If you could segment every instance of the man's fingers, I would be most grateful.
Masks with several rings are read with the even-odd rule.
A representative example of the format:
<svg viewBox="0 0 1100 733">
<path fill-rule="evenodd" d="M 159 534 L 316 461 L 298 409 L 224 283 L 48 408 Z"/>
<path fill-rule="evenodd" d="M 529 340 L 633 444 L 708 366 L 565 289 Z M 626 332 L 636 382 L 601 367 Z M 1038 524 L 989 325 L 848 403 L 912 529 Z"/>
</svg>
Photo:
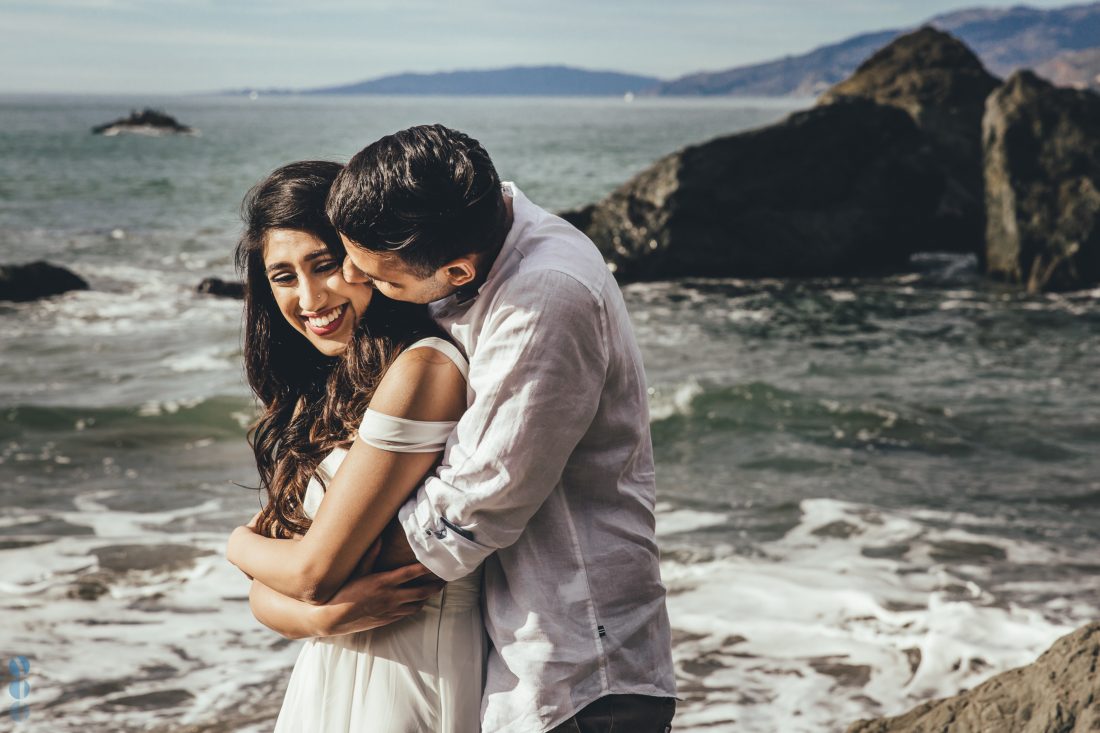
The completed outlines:
<svg viewBox="0 0 1100 733">
<path fill-rule="evenodd" d="M 389 585 L 399 585 L 431 573 L 427 567 L 420 563 L 414 563 L 408 565 L 378 574 L 378 580 L 383 583 Z"/>
</svg>

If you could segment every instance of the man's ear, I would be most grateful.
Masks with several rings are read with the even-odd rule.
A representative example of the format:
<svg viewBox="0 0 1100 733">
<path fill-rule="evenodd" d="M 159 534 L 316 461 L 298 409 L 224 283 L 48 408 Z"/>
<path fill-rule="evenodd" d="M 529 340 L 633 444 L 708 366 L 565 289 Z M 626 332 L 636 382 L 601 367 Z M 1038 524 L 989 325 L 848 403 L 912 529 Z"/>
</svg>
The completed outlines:
<svg viewBox="0 0 1100 733">
<path fill-rule="evenodd" d="M 442 270 L 447 281 L 451 286 L 458 287 L 465 285 L 475 279 L 477 272 L 476 261 L 471 257 L 467 256 L 463 256 L 443 265 Z"/>
</svg>

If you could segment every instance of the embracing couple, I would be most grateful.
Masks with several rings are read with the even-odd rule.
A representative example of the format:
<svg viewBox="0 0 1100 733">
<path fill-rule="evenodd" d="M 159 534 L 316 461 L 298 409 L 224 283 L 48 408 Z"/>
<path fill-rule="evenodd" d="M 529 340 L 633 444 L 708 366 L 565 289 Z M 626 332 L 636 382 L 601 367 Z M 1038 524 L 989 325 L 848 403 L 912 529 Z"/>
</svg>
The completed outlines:
<svg viewBox="0 0 1100 733">
<path fill-rule="evenodd" d="M 655 489 L 645 374 L 622 295 L 595 246 L 578 229 L 533 204 L 513 184 L 501 182 L 487 153 L 476 140 L 440 125 L 414 127 L 383 138 L 355 155 L 346 166 L 313 160 L 283 166 L 255 187 L 245 201 L 246 230 L 237 247 L 237 263 L 246 275 L 245 372 L 263 410 L 250 436 L 267 502 L 250 522 L 232 532 L 227 557 L 251 579 L 250 604 L 257 619 L 286 637 L 304 639 L 275 727 L 285 733 L 541 733 L 547 731 L 669 732 L 676 702 L 669 627 L 654 528 Z"/>
</svg>

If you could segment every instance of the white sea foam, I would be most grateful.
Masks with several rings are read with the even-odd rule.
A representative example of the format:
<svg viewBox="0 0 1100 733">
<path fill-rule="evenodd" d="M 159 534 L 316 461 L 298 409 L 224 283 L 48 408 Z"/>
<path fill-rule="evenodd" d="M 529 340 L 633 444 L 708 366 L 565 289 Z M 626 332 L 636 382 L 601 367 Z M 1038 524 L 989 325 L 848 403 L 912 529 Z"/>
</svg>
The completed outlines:
<svg viewBox="0 0 1100 733">
<path fill-rule="evenodd" d="M 934 512 L 897 513 L 834 500 L 804 500 L 801 522 L 781 539 L 760 545 L 750 558 L 719 546 L 693 562 L 698 552 L 675 552 L 689 532 L 729 523 L 728 514 L 659 503 L 657 525 L 665 555 L 662 569 L 669 596 L 681 697 L 677 731 L 836 731 L 859 717 L 900 712 L 930 696 L 951 694 L 998 671 L 1028 662 L 1074 624 L 1066 621 L 1097 613 L 1081 603 L 1022 609 L 1006 597 L 1009 588 L 986 587 L 979 573 L 962 576 L 930 554 L 946 541 L 1000 547 L 1013 562 L 1065 562 L 1047 548 L 985 536 L 981 518 Z M 3 551 L 5 574 L 0 601 L 12 650 L 34 658 L 38 723 L 60 732 L 164 723 L 166 715 L 178 725 L 210 721 L 248 701 L 249 685 L 264 685 L 280 694 L 298 649 L 254 621 L 247 606 L 247 579 L 224 559 L 224 533 L 178 531 L 190 517 L 218 511 L 220 499 L 194 507 L 150 513 L 110 510 L 104 502 L 114 491 L 84 495 L 57 518 L 93 529 L 96 535 L 64 537 L 47 544 Z M 183 563 L 103 575 L 94 550 L 124 544 L 148 545 L 152 554 L 174 545 L 208 553 Z M 193 697 L 171 711 L 106 709 L 103 693 L 45 706 L 88 680 L 120 683 L 107 699 L 167 689 L 185 690 Z M 106 584 L 94 601 L 71 597 L 83 577 Z M 166 682 L 146 674 L 156 664 L 174 669 Z"/>
<path fill-rule="evenodd" d="M 675 509 L 665 503 L 659 503 L 655 508 L 658 517 L 656 527 L 657 535 L 661 537 L 722 525 L 728 521 L 728 515 L 724 513 L 699 511 L 690 509 Z"/>
<path fill-rule="evenodd" d="M 231 353 L 220 347 L 215 346 L 198 349 L 189 354 L 170 357 L 161 362 L 168 368 L 175 372 L 183 373 L 190 372 L 221 371 L 230 366 L 236 366 L 240 358 L 239 354 Z"/>
<path fill-rule="evenodd" d="M 705 388 L 699 380 L 692 378 L 670 388 L 661 388 L 653 387 L 649 389 L 649 405 L 650 417 L 652 421 L 666 419 L 677 414 L 685 415 L 690 413 L 693 400 L 705 392 Z"/>
<path fill-rule="evenodd" d="M 225 534 L 173 531 L 173 520 L 217 508 L 217 500 L 186 509 L 150 514 L 110 511 L 98 502 L 108 494 L 83 497 L 74 513 L 64 518 L 95 528 L 97 536 L 62 537 L 46 545 L 4 550 L 5 581 L 0 584 L 0 607 L 5 616 L 5 649 L 32 658 L 30 719 L 36 730 L 65 731 L 117 730 L 160 722 L 181 725 L 217 718 L 240 705 L 250 685 L 269 683 L 288 675 L 298 648 L 260 625 L 248 611 L 248 580 L 224 559 Z M 206 553 L 187 563 L 101 574 L 94 550 L 121 544 L 148 544 L 150 553 L 162 552 L 165 544 L 180 546 L 185 554 Z M 194 696 L 173 710 L 146 710 L 104 706 L 104 700 L 167 690 L 184 690 Z M 72 596 L 83 578 L 107 584 L 93 600 L 81 600 Z M 86 682 L 117 683 L 117 690 L 81 696 L 73 694 Z M 165 680 L 147 672 L 157 667 L 170 671 Z M 157 533 L 149 528 L 159 525 L 166 531 Z M 51 706 L 67 693 L 68 700 Z"/>
<path fill-rule="evenodd" d="M 1066 619 L 1066 609 L 1024 609 L 929 559 L 929 550 L 937 543 L 952 541 L 990 544 L 988 538 L 959 529 L 935 530 L 909 516 L 826 499 L 803 501 L 803 521 L 782 539 L 762 547 L 764 557 L 727 556 L 703 563 L 663 562 L 671 619 L 680 639 L 675 648 L 682 697 L 677 730 L 808 731 L 842 730 L 857 718 L 900 713 L 926 698 L 953 694 L 1007 668 L 1029 662 L 1074 625 L 1050 621 L 1050 615 Z M 1035 559 L 1050 551 L 1026 545 L 1005 543 L 1011 557 Z M 1097 610 L 1078 607 L 1074 616 L 1083 621 Z M 866 557 L 864 548 L 887 550 L 884 557 Z"/>
</svg>

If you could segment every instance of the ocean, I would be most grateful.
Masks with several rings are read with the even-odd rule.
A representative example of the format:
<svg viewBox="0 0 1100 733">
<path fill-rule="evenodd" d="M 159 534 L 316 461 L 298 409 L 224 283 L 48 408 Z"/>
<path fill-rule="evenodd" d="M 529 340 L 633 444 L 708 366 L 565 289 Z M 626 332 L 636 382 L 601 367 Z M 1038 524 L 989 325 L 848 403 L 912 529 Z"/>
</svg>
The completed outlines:
<svg viewBox="0 0 1100 733">
<path fill-rule="evenodd" d="M 912 272 L 889 277 L 792 280 L 688 279 L 623 287 L 646 363 L 658 479 L 658 527 L 680 687 L 677 731 L 840 731 L 857 718 L 896 713 L 1032 660 L 1058 637 L 1100 614 L 1100 290 L 1031 297 L 982 279 L 972 257 L 931 253 L 914 258 Z M 247 606 L 247 579 L 223 559 L 227 534 L 258 509 L 254 468 L 243 435 L 254 412 L 241 367 L 240 302 L 199 295 L 193 289 L 204 276 L 233 277 L 231 254 L 240 230 L 239 203 L 248 188 L 277 165 L 306 157 L 343 161 L 380 135 L 417 123 L 442 122 L 480 138 L 503 176 L 548 210 L 562 210 L 597 200 L 660 156 L 685 145 L 775 121 L 810 100 L 524 99 L 509 98 L 82 97 L 0 96 L 0 264 L 46 259 L 80 273 L 93 289 L 31 304 L 0 303 L 0 653 L 27 661 L 20 693 L 27 715 L 0 728 L 21 731 L 270 731 L 298 648 L 253 620 Z M 145 106 L 159 106 L 202 133 L 195 137 L 93 137 L 89 128 Z"/>
</svg>

